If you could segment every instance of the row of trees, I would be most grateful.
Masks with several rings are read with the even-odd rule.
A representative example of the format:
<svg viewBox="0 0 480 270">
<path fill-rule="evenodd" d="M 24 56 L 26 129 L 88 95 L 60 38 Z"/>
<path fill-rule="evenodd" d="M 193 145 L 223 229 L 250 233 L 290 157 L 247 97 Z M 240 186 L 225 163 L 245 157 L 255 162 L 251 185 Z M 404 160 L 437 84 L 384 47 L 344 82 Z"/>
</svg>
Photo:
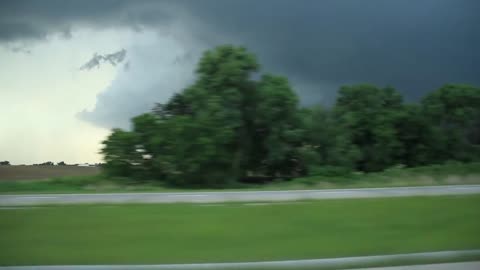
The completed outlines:
<svg viewBox="0 0 480 270">
<path fill-rule="evenodd" d="M 231 46 L 220 46 L 204 54 L 197 67 L 197 80 L 190 86 L 174 95 L 166 104 L 158 104 L 151 112 L 132 118 L 132 131 L 115 129 L 104 142 L 105 170 L 109 175 L 131 177 L 138 179 L 157 179 L 173 185 L 206 186 L 223 186 L 238 181 L 261 177 L 275 178 L 314 174 L 326 167 L 346 170 L 379 171 L 397 164 L 412 166 L 443 162 L 447 160 L 470 161 L 480 159 L 480 89 L 464 85 L 447 85 L 429 94 L 418 104 L 405 104 L 400 93 L 391 87 L 381 88 L 371 85 L 357 85 L 341 87 L 336 102 L 330 109 L 319 105 L 307 108 L 299 106 L 298 98 L 285 77 L 268 74 L 263 75 L 257 80 L 251 79 L 260 69 L 255 56 L 243 48 Z"/>
</svg>

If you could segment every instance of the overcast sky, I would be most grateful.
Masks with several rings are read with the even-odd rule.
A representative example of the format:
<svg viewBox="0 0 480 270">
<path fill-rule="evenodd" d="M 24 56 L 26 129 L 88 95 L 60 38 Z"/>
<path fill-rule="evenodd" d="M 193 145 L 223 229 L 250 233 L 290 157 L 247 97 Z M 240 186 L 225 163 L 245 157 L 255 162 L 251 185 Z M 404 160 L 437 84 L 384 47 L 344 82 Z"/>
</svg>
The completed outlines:
<svg viewBox="0 0 480 270">
<path fill-rule="evenodd" d="M 480 85 L 480 15 L 480 0 L 270 0 L 112 1 L 108 0 L 90 1 L 47 0 L 39 1 L 14 1 L 2 0 L 0 4 L 0 160 L 9 160 L 14 164 L 64 160 L 68 163 L 101 162 L 100 143 L 113 127 L 128 128 L 128 118 L 150 109 L 155 102 L 163 102 L 173 93 L 180 90 L 192 81 L 195 64 L 204 49 L 227 43 L 245 46 L 257 54 L 263 70 L 288 76 L 304 104 L 331 103 L 339 86 L 354 83 L 372 83 L 381 86 L 392 85 L 403 93 L 407 100 L 416 101 L 426 93 L 446 83 L 463 83 Z"/>
</svg>

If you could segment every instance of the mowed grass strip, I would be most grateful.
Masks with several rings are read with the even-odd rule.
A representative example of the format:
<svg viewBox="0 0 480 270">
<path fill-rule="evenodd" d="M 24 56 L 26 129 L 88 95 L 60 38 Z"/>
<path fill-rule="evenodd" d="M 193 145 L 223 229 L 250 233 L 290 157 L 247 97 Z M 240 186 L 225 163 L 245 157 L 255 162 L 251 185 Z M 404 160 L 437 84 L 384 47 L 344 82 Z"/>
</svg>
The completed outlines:
<svg viewBox="0 0 480 270">
<path fill-rule="evenodd" d="M 26 209 L 0 209 L 0 265 L 114 264 L 148 264 L 255 261 L 338 257 L 470 249 L 480 249 L 480 195 L 468 196 L 417 197 L 405 198 L 357 199 L 311 201 L 274 204 L 158 204 L 57 206 Z"/>
</svg>

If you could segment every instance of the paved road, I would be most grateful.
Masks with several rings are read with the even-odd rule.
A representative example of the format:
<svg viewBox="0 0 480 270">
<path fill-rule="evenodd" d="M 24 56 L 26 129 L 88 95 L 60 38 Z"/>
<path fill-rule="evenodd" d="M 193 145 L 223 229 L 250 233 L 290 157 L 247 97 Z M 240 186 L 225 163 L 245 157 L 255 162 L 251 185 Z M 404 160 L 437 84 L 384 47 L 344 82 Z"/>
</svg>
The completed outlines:
<svg viewBox="0 0 480 270">
<path fill-rule="evenodd" d="M 175 203 L 180 202 L 199 203 L 263 201 L 288 201 L 297 200 L 320 199 L 359 198 L 390 197 L 421 196 L 453 195 L 476 194 L 480 193 L 480 185 L 456 185 L 454 186 L 407 187 L 387 188 L 334 189 L 320 190 L 301 190 L 279 191 L 246 191 L 224 192 L 194 192 L 172 193 L 117 193 L 95 194 L 54 194 L 8 195 L 0 195 L 0 206 L 17 206 L 50 204 L 70 204 L 93 203 Z"/>
<path fill-rule="evenodd" d="M 353 257 L 318 259 L 302 260 L 272 261 L 257 262 L 223 263 L 176 264 L 150 265 L 72 265 L 50 266 L 14 266 L 0 267 L 0 270 L 108 270 L 179 270 L 216 269 L 220 270 L 237 269 L 270 269 L 274 270 L 283 269 L 341 269 L 345 269 L 353 265 L 359 265 L 387 263 L 393 261 L 398 263 L 416 261 L 429 261 L 443 259 L 453 259 L 462 256 L 480 256 L 480 250 L 466 250 L 462 251 L 447 251 L 388 255 Z M 398 268 L 400 269 L 425 270 L 438 269 L 436 268 L 416 268 L 410 265 L 410 268 Z M 454 265 L 455 266 L 472 266 L 467 263 Z M 461 270 L 464 268 L 453 268 L 444 269 Z M 465 270 L 470 270 L 471 268 L 465 268 Z M 442 264 L 441 267 L 446 266 Z M 477 270 L 480 268 L 473 268 Z"/>
<path fill-rule="evenodd" d="M 375 268 L 371 268 L 355 269 L 358 270 L 479 270 L 480 268 L 480 262 L 464 262 L 462 263 L 454 263 L 432 264 L 425 265 L 409 266 L 387 267 Z"/>
</svg>

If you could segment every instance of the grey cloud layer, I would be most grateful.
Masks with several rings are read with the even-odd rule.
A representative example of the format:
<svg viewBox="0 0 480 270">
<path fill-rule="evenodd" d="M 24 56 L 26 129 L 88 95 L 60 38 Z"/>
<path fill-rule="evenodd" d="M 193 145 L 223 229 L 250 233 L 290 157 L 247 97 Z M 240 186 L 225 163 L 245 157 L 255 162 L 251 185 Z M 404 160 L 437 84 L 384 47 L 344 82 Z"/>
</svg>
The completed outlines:
<svg viewBox="0 0 480 270">
<path fill-rule="evenodd" d="M 116 0 L 85 1 L 69 0 L 48 0 L 44 1 L 34 0 L 5 0 L 0 2 L 0 42 L 16 41 L 21 40 L 33 40 L 44 39 L 50 34 L 55 33 L 59 33 L 66 37 L 70 37 L 72 28 L 79 27 L 106 28 L 128 27 L 139 30 L 145 25 L 164 24 L 168 23 L 171 19 L 170 3 L 158 1 L 138 1 Z"/>
<path fill-rule="evenodd" d="M 244 45 L 258 54 L 265 70 L 282 73 L 290 77 L 304 101 L 332 101 L 338 85 L 362 82 L 396 86 L 409 100 L 415 100 L 444 83 L 452 82 L 457 83 L 480 84 L 478 73 L 480 38 L 480 0 L 370 0 L 366 1 L 346 0 L 296 0 L 270 0 L 134 1 L 105 1 L 85 2 L 78 1 L 0 1 L 0 41 L 27 39 L 42 39 L 50 32 L 67 33 L 73 28 L 84 26 L 98 28 L 127 27 L 134 29 L 157 29 L 164 26 L 175 34 L 179 20 L 190 37 L 185 49 L 229 43 Z M 149 65 L 152 81 L 156 72 L 164 67 L 156 67 L 146 59 L 131 65 Z M 105 111 L 110 104 L 99 96 L 98 111 Z M 125 95 L 124 91 L 111 88 L 105 90 L 112 94 Z M 149 95 L 154 90 L 145 92 L 145 101 L 150 99 Z M 93 111 L 89 118 L 96 118 Z M 103 122 L 109 121 L 107 116 Z"/>
</svg>

